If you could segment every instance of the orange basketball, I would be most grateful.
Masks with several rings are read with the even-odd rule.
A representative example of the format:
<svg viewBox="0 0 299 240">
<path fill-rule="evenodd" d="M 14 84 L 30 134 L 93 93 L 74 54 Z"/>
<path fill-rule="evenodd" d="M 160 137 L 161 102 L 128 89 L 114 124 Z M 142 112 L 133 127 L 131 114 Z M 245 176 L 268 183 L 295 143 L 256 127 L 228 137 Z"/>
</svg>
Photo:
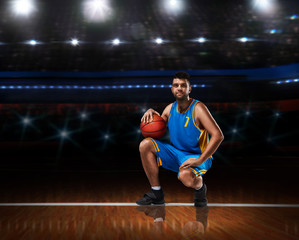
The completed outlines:
<svg viewBox="0 0 299 240">
<path fill-rule="evenodd" d="M 140 127 L 141 132 L 144 137 L 151 137 L 157 139 L 161 138 L 165 133 L 166 131 L 166 126 L 165 122 L 163 118 L 155 114 L 153 116 L 153 120 L 147 123 L 141 122 Z"/>
</svg>

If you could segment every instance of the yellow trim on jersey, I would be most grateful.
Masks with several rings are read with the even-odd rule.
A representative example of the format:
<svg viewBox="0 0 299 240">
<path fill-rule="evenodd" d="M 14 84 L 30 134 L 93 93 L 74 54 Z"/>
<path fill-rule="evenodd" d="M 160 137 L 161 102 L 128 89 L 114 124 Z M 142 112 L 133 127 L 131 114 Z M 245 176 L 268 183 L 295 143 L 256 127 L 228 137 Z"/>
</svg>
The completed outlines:
<svg viewBox="0 0 299 240">
<path fill-rule="evenodd" d="M 196 176 L 196 171 L 192 168 L 191 167 L 187 167 L 186 169 L 192 171 Z"/>
<path fill-rule="evenodd" d="M 207 146 L 209 142 L 209 139 L 207 131 L 204 129 L 200 131 L 202 132 L 201 133 L 199 139 L 199 146 L 201 150 L 201 153 L 203 153 Z"/>
<path fill-rule="evenodd" d="M 178 107 L 178 103 L 176 106 L 176 111 L 180 114 L 186 113 L 192 104 L 195 100 L 196 99 L 192 99 L 192 100 L 185 111 L 181 113 L 179 112 Z"/>
<path fill-rule="evenodd" d="M 204 169 L 197 171 L 195 171 L 192 167 L 188 167 L 188 168 L 185 169 L 191 171 L 196 175 L 194 176 L 198 177 L 199 175 L 203 175 L 208 171 Z M 179 175 L 178 174 L 178 179 L 180 179 Z"/>
<path fill-rule="evenodd" d="M 150 139 L 153 144 L 156 151 L 157 152 L 159 152 L 160 151 L 157 144 L 153 138 L 147 138 Z M 157 164 L 158 166 L 162 166 L 162 162 L 160 157 L 157 157 Z"/>
<path fill-rule="evenodd" d="M 152 138 L 149 138 L 148 137 L 149 141 L 150 139 L 153 144 L 156 151 L 157 152 L 158 151 L 154 141 Z"/>
<path fill-rule="evenodd" d="M 199 176 L 199 175 L 204 174 L 208 171 L 204 169 L 198 171 L 194 171 L 196 170 L 191 167 L 187 167 L 186 169 L 191 171 L 196 175 L 194 176 Z"/>
<path fill-rule="evenodd" d="M 192 118 L 194 125 L 197 129 L 201 131 L 201 130 L 198 126 L 195 120 L 195 111 L 196 103 L 193 108 L 192 114 Z"/>
<path fill-rule="evenodd" d="M 187 109 L 184 113 L 186 113 L 189 109 L 195 100 L 196 99 L 193 99 Z"/>
<path fill-rule="evenodd" d="M 157 144 L 153 138 L 149 138 L 152 142 L 154 145 L 157 152 L 159 152 L 160 151 Z"/>
<path fill-rule="evenodd" d="M 197 176 L 202 175 L 206 173 L 208 171 L 206 170 L 201 170 L 196 173 L 196 177 L 199 177 Z"/>
<path fill-rule="evenodd" d="M 159 165 L 157 166 L 162 166 L 161 158 L 159 157 L 158 161 L 159 159 Z"/>
</svg>

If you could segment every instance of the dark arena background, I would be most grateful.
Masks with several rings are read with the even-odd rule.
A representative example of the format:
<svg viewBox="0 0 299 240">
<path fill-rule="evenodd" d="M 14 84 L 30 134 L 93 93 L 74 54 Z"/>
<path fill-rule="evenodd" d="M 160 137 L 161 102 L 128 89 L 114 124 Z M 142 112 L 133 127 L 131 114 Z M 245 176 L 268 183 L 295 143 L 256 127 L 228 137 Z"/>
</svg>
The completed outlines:
<svg viewBox="0 0 299 240">
<path fill-rule="evenodd" d="M 62 0 L 1 0 L 0 5 L 0 198 L 0 239 L 237 239 L 299 239 L 299 126 L 299 5 L 297 0 L 212 0 Z M 135 203 L 150 187 L 139 158 L 139 144 L 143 138 L 139 126 L 141 117 L 149 107 L 161 113 L 168 104 L 175 101 L 170 90 L 174 73 L 184 71 L 191 75 L 192 97 L 205 103 L 226 137 L 213 157 L 213 166 L 203 178 L 207 186 L 208 207 L 200 208 L 193 207 L 193 190 L 185 187 L 177 178 L 176 174 L 160 167 L 160 180 L 165 193 L 165 205 L 141 207 Z M 168 131 L 162 139 L 169 142 Z"/>
</svg>

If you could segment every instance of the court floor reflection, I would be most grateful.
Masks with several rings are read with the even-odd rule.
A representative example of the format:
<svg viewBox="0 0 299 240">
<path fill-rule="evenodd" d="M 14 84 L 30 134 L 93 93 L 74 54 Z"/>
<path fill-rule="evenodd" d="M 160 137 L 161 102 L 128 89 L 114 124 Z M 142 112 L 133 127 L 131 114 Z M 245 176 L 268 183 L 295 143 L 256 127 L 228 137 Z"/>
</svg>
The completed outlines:
<svg viewBox="0 0 299 240">
<path fill-rule="evenodd" d="M 182 236 L 188 237 L 193 236 L 193 237 L 198 236 L 203 236 L 206 230 L 208 223 L 208 214 L 209 210 L 208 206 L 204 207 L 196 207 L 192 208 L 193 212 L 194 212 L 195 220 L 192 220 L 188 221 L 183 225 L 181 230 Z M 137 210 L 141 212 L 144 212 L 146 216 L 153 219 L 155 224 L 154 226 L 155 228 L 160 227 L 162 231 L 162 229 L 161 222 L 165 221 L 166 215 L 165 205 L 161 205 L 155 206 L 156 205 L 152 205 L 150 206 L 139 206 L 138 205 Z"/>
<path fill-rule="evenodd" d="M 142 239 L 216 239 L 228 240 L 235 239 L 273 240 L 290 239 L 299 239 L 299 208 L 245 207 L 215 207 L 197 208 L 189 206 L 148 206 L 144 207 L 122 206 L 53 206 L 42 207 L 38 206 L 14 207 L 6 207 L 2 206 L 0 209 L 0 233 L 1 239 L 7 240 L 8 239 L 75 239 Z"/>
</svg>

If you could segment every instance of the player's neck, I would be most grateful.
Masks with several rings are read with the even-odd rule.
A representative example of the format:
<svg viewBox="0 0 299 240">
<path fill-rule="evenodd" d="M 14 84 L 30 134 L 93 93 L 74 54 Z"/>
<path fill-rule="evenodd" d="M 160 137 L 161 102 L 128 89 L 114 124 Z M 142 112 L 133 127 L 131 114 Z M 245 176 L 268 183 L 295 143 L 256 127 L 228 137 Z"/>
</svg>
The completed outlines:
<svg viewBox="0 0 299 240">
<path fill-rule="evenodd" d="M 188 96 L 186 99 L 177 99 L 178 112 L 179 111 L 181 113 L 185 111 L 189 105 L 192 99 Z"/>
</svg>

